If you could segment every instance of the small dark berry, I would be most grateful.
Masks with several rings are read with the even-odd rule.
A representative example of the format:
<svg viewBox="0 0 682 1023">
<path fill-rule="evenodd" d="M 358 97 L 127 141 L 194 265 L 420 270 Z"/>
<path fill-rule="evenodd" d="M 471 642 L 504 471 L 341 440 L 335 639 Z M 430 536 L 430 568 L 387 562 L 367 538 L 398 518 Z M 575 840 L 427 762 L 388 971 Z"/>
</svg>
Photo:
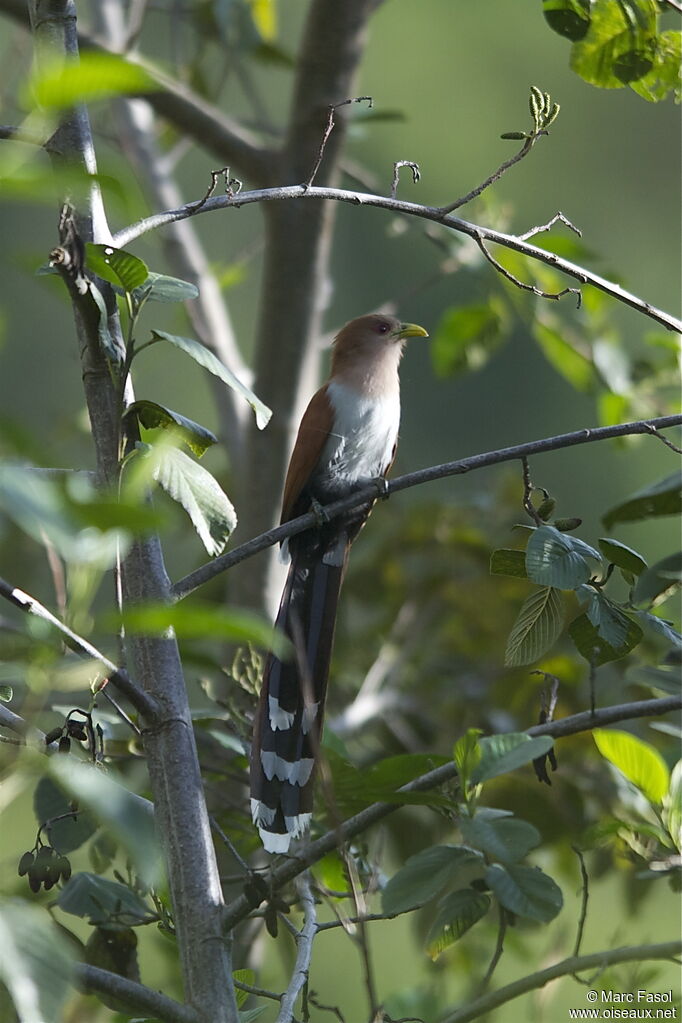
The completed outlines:
<svg viewBox="0 0 682 1023">
<path fill-rule="evenodd" d="M 59 741 L 58 748 L 58 753 L 70 753 L 71 742 L 70 738 L 67 736 L 62 736 Z"/>
<path fill-rule="evenodd" d="M 35 860 L 34 852 L 30 851 L 26 851 L 22 856 L 19 862 L 18 869 L 18 875 L 21 877 L 28 873 Z"/>
</svg>

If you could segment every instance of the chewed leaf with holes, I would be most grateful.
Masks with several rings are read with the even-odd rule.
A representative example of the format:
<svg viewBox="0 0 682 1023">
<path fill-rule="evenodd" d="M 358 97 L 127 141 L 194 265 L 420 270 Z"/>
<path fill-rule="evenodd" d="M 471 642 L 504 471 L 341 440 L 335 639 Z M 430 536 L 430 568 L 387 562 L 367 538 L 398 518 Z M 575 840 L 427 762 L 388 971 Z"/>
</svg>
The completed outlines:
<svg viewBox="0 0 682 1023">
<path fill-rule="evenodd" d="M 142 285 L 146 280 L 149 272 L 146 263 L 137 257 L 124 250 L 101 244 L 86 243 L 86 266 L 94 273 L 111 284 L 122 288 L 127 292 L 131 292 Z"/>
<path fill-rule="evenodd" d="M 152 401 L 144 399 L 133 402 L 126 410 L 126 415 L 135 415 L 142 426 L 148 429 L 159 428 L 172 431 L 179 435 L 196 456 L 200 457 L 209 447 L 217 442 L 217 438 L 211 431 L 178 413 Z"/>
</svg>

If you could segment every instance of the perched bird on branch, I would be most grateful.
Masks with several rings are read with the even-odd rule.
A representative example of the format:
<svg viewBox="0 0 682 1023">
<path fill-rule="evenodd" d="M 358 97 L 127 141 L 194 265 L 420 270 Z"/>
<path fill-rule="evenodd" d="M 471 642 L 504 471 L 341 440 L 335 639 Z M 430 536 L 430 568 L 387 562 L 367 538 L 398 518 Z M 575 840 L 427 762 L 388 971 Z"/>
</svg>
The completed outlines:
<svg viewBox="0 0 682 1023">
<path fill-rule="evenodd" d="M 324 707 L 339 593 L 347 565 L 349 549 L 370 513 L 370 506 L 360 507 L 327 522 L 321 511 L 319 525 L 291 538 L 288 545 L 291 562 L 275 625 L 290 638 L 295 655 L 283 661 L 271 654 L 267 660 L 255 722 L 251 759 L 251 814 L 268 852 L 285 853 L 292 838 L 300 837 L 311 817 L 315 766 L 322 730 Z M 335 338 L 329 379 L 312 398 L 302 419 L 285 481 L 281 519 L 282 523 L 347 495 L 372 481 L 382 481 L 395 458 L 400 416 L 399 365 L 405 341 L 411 337 L 428 337 L 424 328 L 386 315 L 370 314 L 349 322 Z"/>
</svg>

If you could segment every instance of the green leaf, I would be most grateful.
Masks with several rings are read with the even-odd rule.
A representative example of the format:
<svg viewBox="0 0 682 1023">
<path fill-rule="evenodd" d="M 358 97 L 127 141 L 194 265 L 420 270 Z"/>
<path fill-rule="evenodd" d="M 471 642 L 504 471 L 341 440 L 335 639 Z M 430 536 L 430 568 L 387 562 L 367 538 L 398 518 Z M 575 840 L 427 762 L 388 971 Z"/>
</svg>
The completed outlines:
<svg viewBox="0 0 682 1023">
<path fill-rule="evenodd" d="M 636 616 L 646 632 L 652 633 L 656 636 L 661 638 L 669 644 L 678 649 L 682 649 L 682 636 L 674 627 L 672 623 L 648 612 L 642 610 L 635 612 Z"/>
<path fill-rule="evenodd" d="M 233 972 L 233 980 L 250 986 L 254 986 L 256 981 L 256 976 L 254 971 L 250 969 L 240 969 Z M 240 1009 L 249 996 L 248 992 L 238 989 L 235 992 L 237 1005 Z"/>
<path fill-rule="evenodd" d="M 623 657 L 638 645 L 643 635 L 641 628 L 631 619 L 626 616 L 628 623 L 627 630 L 622 643 L 614 647 L 600 635 L 596 627 L 590 620 L 587 614 L 582 614 L 573 621 L 569 628 L 569 634 L 577 649 L 588 662 L 597 666 Z"/>
<path fill-rule="evenodd" d="M 160 428 L 175 431 L 187 444 L 196 456 L 200 458 L 208 448 L 217 442 L 217 438 L 210 430 L 179 414 L 157 403 L 145 399 L 132 402 L 126 409 L 125 415 L 135 415 L 142 426 L 148 429 Z"/>
<path fill-rule="evenodd" d="M 156 445 L 146 456 L 151 460 L 151 475 L 167 494 L 184 508 L 192 522 L 209 555 L 216 555 L 221 553 L 237 523 L 236 515 L 233 506 L 212 475 L 183 452 L 168 445 Z"/>
<path fill-rule="evenodd" d="M 149 921 L 153 913 L 129 887 L 88 872 L 80 872 L 73 875 L 61 890 L 57 899 L 57 905 L 65 912 L 87 919 L 90 924 L 95 926 L 115 922 L 131 927 L 140 925 Z"/>
<path fill-rule="evenodd" d="M 291 652 L 290 644 L 286 637 L 263 618 L 253 612 L 222 607 L 193 599 L 179 604 L 141 604 L 127 607 L 121 617 L 125 630 L 136 633 L 163 636 L 171 627 L 180 639 L 206 638 L 221 639 L 240 644 L 254 644 L 265 649 L 274 651 L 279 657 L 286 658 Z"/>
<path fill-rule="evenodd" d="M 507 773 L 531 762 L 549 751 L 553 744 L 553 739 L 548 736 L 531 737 L 525 733 L 504 733 L 483 738 L 479 742 L 482 754 L 480 762 L 472 774 L 472 782 L 481 783 L 499 775 Z"/>
<path fill-rule="evenodd" d="M 491 900 L 486 894 L 478 892 L 471 888 L 464 888 L 446 895 L 439 904 L 437 915 L 432 925 L 427 939 L 426 950 L 431 959 L 435 961 L 443 951 L 464 935 L 473 925 L 487 913 Z"/>
<path fill-rule="evenodd" d="M 479 763 L 482 755 L 479 740 L 482 733 L 481 729 L 470 728 L 456 741 L 453 752 L 453 759 L 457 769 L 460 785 L 463 791 L 467 789 L 472 773 Z"/>
<path fill-rule="evenodd" d="M 682 511 L 682 470 L 681 470 L 636 492 L 620 504 L 609 510 L 602 518 L 607 529 L 617 522 L 631 521 L 667 515 L 679 515 Z"/>
<path fill-rule="evenodd" d="M 677 761 L 671 772 L 669 788 L 663 800 L 663 820 L 678 851 L 682 851 L 682 759 Z"/>
<path fill-rule="evenodd" d="M 387 758 L 368 769 L 359 770 L 325 741 L 325 748 L 331 772 L 337 810 L 341 807 L 346 814 L 354 813 L 373 802 L 384 801 L 404 805 L 450 806 L 450 799 L 441 793 L 430 791 L 397 791 L 399 787 L 429 770 L 447 762 L 446 758 L 435 757 L 430 754 L 410 754 Z"/>
<path fill-rule="evenodd" d="M 255 412 L 257 427 L 262 430 L 267 424 L 272 414 L 270 409 L 220 361 L 217 357 L 198 341 L 171 334 L 164 331 L 153 330 L 152 335 L 157 340 L 166 340 L 190 356 L 198 363 L 244 397 Z"/>
<path fill-rule="evenodd" d="M 7 989 L 14 1005 L 19 1023 L 42 1023 L 63 1018 L 62 1010 L 69 995 L 73 965 L 70 947 L 63 939 L 50 916 L 46 911 L 20 899 L 1 899 L 0 904 L 0 979 Z"/>
<path fill-rule="evenodd" d="M 608 760 L 654 804 L 660 804 L 668 790 L 670 779 L 668 767 L 659 752 L 652 746 L 632 734 L 618 730 L 594 729 L 592 734 L 600 753 Z"/>
<path fill-rule="evenodd" d="M 396 915 L 418 907 L 432 899 L 449 883 L 468 883 L 473 877 L 480 876 L 485 863 L 481 854 L 461 846 L 441 845 L 428 848 L 409 858 L 404 865 L 388 882 L 382 893 L 382 907 L 385 914 Z"/>
<path fill-rule="evenodd" d="M 108 827 L 112 835 L 126 850 L 139 877 L 148 885 L 157 883 L 162 875 L 162 866 L 155 830 L 152 804 L 126 789 L 107 774 L 104 769 L 66 757 L 51 757 L 49 767 L 52 778 L 80 807 L 88 810 L 91 816 Z"/>
<path fill-rule="evenodd" d="M 525 552 L 521 550 L 501 548 L 493 551 L 490 560 L 490 573 L 523 578 L 527 578 L 525 556 Z"/>
<path fill-rule="evenodd" d="M 122 351 L 118 346 L 109 328 L 109 313 L 102 293 L 93 281 L 87 281 L 87 288 L 99 312 L 97 328 L 99 342 L 105 354 L 116 365 L 122 361 Z"/>
<path fill-rule="evenodd" d="M 82 52 L 79 60 L 67 60 L 58 59 L 41 63 L 30 80 L 24 101 L 48 109 L 66 108 L 80 102 L 90 102 L 116 95 L 137 94 L 159 90 L 159 86 L 143 68 L 112 54 Z"/>
<path fill-rule="evenodd" d="M 156 273 L 150 271 L 146 279 L 133 293 L 133 298 L 139 303 L 142 299 L 166 303 L 187 301 L 197 298 L 199 294 L 199 290 L 196 285 L 177 278 Z"/>
<path fill-rule="evenodd" d="M 557 33 L 574 41 L 584 38 L 590 28 L 591 14 L 591 0 L 543 0 L 543 14 L 550 27 Z"/>
<path fill-rule="evenodd" d="M 2 684 L 0 687 L 0 702 L 10 702 L 13 697 L 13 689 L 11 685 Z"/>
<path fill-rule="evenodd" d="M 678 552 L 664 558 L 649 568 L 639 576 L 632 595 L 633 603 L 646 605 L 654 607 L 664 602 L 674 594 L 682 583 L 682 552 Z"/>
<path fill-rule="evenodd" d="M 554 881 L 538 868 L 515 864 L 506 866 L 492 864 L 486 870 L 485 879 L 501 904 L 511 912 L 523 917 L 546 923 L 553 919 L 562 908 L 563 900 L 561 891 Z"/>
<path fill-rule="evenodd" d="M 44 831 L 50 844 L 60 854 L 67 854 L 77 849 L 92 836 L 97 826 L 95 821 L 85 808 L 80 808 L 79 814 L 54 822 Z M 41 825 L 57 817 L 61 817 L 71 811 L 74 804 L 50 778 L 44 777 L 38 781 L 34 794 L 33 807 L 37 823 Z"/>
<path fill-rule="evenodd" d="M 441 376 L 448 376 L 469 370 L 480 369 L 503 340 L 504 307 L 494 299 L 487 303 L 453 308 L 446 311 L 439 323 L 430 345 L 431 356 L 436 373 Z"/>
<path fill-rule="evenodd" d="M 657 102 L 666 98 L 671 91 L 677 103 L 680 101 L 681 92 L 680 85 L 680 65 L 682 61 L 682 33 L 678 30 L 669 30 L 658 34 L 653 59 L 653 65 L 650 71 L 636 81 L 630 83 L 631 88 L 644 99 L 650 102 Z"/>
<path fill-rule="evenodd" d="M 603 639 L 613 648 L 619 648 L 626 644 L 634 621 L 600 591 L 593 593 L 586 610 L 587 617 L 595 628 L 599 637 Z"/>
<path fill-rule="evenodd" d="M 590 578 L 590 569 L 585 559 L 587 556 L 601 562 L 600 554 L 591 547 L 576 537 L 568 535 L 549 525 L 542 525 L 532 532 L 529 538 L 526 551 L 526 567 L 529 579 L 541 585 L 563 589 L 575 589 Z"/>
<path fill-rule="evenodd" d="M 548 362 L 577 390 L 586 392 L 591 389 L 595 381 L 594 368 L 590 360 L 582 354 L 564 338 L 560 330 L 549 323 L 536 319 L 533 325 L 533 334 Z"/>
<path fill-rule="evenodd" d="M 505 665 L 511 667 L 533 663 L 552 646 L 562 631 L 563 621 L 561 598 L 556 588 L 549 586 L 535 591 L 524 602 L 509 636 L 505 653 Z"/>
<path fill-rule="evenodd" d="M 635 575 L 639 575 L 647 568 L 647 564 L 643 557 L 631 548 L 613 538 L 600 538 L 598 542 L 601 550 L 606 559 L 611 563 L 622 569 Z"/>
<path fill-rule="evenodd" d="M 533 848 L 540 844 L 541 837 L 537 829 L 528 823 L 510 816 L 501 818 L 487 819 L 482 815 L 477 814 L 473 817 L 463 816 L 459 821 L 459 827 L 465 842 L 486 854 L 505 863 L 520 860 Z"/>
<path fill-rule="evenodd" d="M 646 5 L 638 4 L 633 8 L 628 0 L 602 0 L 592 6 L 592 16 L 588 33 L 573 45 L 570 63 L 572 69 L 590 84 L 605 88 L 620 88 L 629 82 L 645 75 L 652 68 L 656 43 L 656 5 Z"/>
<path fill-rule="evenodd" d="M 132 292 L 146 281 L 149 272 L 146 263 L 137 257 L 126 251 L 102 244 L 86 243 L 86 265 L 89 270 L 111 284 L 122 287 L 125 292 Z"/>
</svg>

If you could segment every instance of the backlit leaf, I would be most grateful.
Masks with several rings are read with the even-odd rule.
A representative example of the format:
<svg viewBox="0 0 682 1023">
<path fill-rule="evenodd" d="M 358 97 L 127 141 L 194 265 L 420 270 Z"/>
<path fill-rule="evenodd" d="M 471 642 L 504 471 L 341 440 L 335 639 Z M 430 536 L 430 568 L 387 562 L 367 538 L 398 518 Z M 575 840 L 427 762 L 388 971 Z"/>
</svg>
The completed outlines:
<svg viewBox="0 0 682 1023">
<path fill-rule="evenodd" d="M 480 739 L 481 760 L 472 773 L 472 781 L 476 783 L 483 782 L 499 775 L 507 773 L 531 762 L 548 751 L 553 746 L 553 739 L 548 736 L 531 737 L 525 733 L 503 733 Z"/>
<path fill-rule="evenodd" d="M 133 402 L 126 409 L 125 415 L 135 415 L 143 427 L 150 429 L 158 428 L 169 429 L 178 433 L 196 456 L 200 457 L 211 445 L 217 443 L 217 438 L 210 430 L 179 414 L 155 402 L 144 399 Z"/>
<path fill-rule="evenodd" d="M 566 340 L 559 329 L 549 323 L 536 319 L 533 326 L 533 334 L 549 363 L 576 389 L 582 391 L 589 391 L 596 379 L 592 362 Z"/>
<path fill-rule="evenodd" d="M 35 70 L 28 87 L 26 101 L 32 100 L 41 107 L 55 109 L 68 107 L 80 102 L 89 102 L 116 95 L 137 94 L 158 90 L 159 86 L 143 68 L 113 54 L 82 52 L 78 61 L 57 59 L 43 64 Z"/>
<path fill-rule="evenodd" d="M 668 790 L 670 779 L 669 770 L 661 755 L 654 747 L 628 732 L 608 729 L 594 729 L 592 734 L 597 747 L 602 755 L 621 771 L 624 776 L 643 792 L 652 803 L 660 804 Z"/>
<path fill-rule="evenodd" d="M 114 285 L 119 286 L 126 292 L 132 292 L 146 281 L 148 274 L 148 267 L 143 261 L 125 250 L 102 244 L 86 243 L 86 264 L 88 269 L 103 279 Z"/>
<path fill-rule="evenodd" d="M 71 991 L 70 987 L 73 964 L 71 950 L 46 910 L 19 899 L 1 899 L 0 904 L 0 979 L 8 991 L 16 1012 L 16 1018 L 11 1010 L 8 1019 L 17 1019 L 22 1023 L 45 1023 L 45 1021 L 62 1019 L 64 1004 Z"/>
<path fill-rule="evenodd" d="M 437 915 L 433 923 L 427 939 L 427 952 L 434 962 L 444 950 L 449 947 L 472 927 L 480 919 L 486 914 L 490 906 L 490 897 L 471 888 L 464 888 L 446 895 L 439 904 Z"/>
<path fill-rule="evenodd" d="M 492 352 L 501 342 L 503 334 L 504 314 L 503 308 L 492 302 L 452 308 L 445 312 L 438 325 L 430 345 L 431 354 L 435 370 L 441 376 L 447 376 L 482 367 Z"/>
</svg>

